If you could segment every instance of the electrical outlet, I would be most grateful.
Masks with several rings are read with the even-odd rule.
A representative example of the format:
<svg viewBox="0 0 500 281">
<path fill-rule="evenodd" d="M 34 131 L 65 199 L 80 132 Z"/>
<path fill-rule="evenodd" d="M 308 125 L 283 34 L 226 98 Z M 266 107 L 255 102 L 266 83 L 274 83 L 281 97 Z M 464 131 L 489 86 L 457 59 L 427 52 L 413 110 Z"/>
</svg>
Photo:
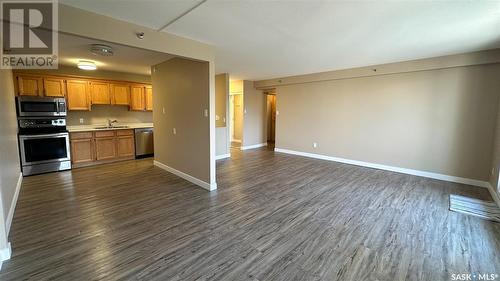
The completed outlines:
<svg viewBox="0 0 500 281">
<path fill-rule="evenodd" d="M 79 120 L 80 124 L 83 124 L 84 122 L 84 118 L 80 118 Z"/>
<path fill-rule="evenodd" d="M 318 147 L 318 143 L 314 142 L 313 143 L 313 148 L 317 148 Z"/>
<path fill-rule="evenodd" d="M 173 134 L 176 135 L 176 128 L 173 128 Z"/>
<path fill-rule="evenodd" d="M 208 117 L 208 109 L 205 109 L 204 112 L 204 116 L 207 117 Z"/>
</svg>

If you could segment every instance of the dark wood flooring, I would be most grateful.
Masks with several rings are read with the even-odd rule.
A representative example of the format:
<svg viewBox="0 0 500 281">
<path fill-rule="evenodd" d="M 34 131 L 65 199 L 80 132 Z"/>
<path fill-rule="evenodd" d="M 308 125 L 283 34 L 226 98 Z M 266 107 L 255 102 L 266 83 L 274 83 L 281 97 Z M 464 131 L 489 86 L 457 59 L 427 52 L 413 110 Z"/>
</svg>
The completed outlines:
<svg viewBox="0 0 500 281">
<path fill-rule="evenodd" d="M 448 195 L 452 193 L 488 199 L 489 195 L 485 189 L 385 171 L 276 153 L 265 149 L 244 151 L 232 150 L 233 158 L 218 161 L 217 174 L 219 190 L 211 193 L 153 166 L 151 160 L 129 161 L 25 178 L 16 210 L 10 235 L 13 252 L 12 259 L 3 263 L 0 280 L 315 280 L 450 280 L 453 273 L 500 273 L 500 224 L 448 211 Z"/>
</svg>

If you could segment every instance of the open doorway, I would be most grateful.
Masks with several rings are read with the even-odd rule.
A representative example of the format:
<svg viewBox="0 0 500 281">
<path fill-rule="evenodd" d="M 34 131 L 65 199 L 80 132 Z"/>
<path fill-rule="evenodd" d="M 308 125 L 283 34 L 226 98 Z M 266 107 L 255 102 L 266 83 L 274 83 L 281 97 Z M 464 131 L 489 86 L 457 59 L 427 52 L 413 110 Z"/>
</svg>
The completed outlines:
<svg viewBox="0 0 500 281">
<path fill-rule="evenodd" d="M 266 96 L 266 115 L 267 135 L 267 139 L 268 147 L 270 147 L 274 148 L 275 143 L 276 131 L 276 93 L 273 89 L 273 91 L 265 92 Z"/>
<path fill-rule="evenodd" d="M 230 146 L 233 148 L 240 148 L 242 144 L 243 136 L 243 123 L 244 105 L 243 80 L 231 80 L 229 88 L 229 109 L 230 131 Z"/>
</svg>

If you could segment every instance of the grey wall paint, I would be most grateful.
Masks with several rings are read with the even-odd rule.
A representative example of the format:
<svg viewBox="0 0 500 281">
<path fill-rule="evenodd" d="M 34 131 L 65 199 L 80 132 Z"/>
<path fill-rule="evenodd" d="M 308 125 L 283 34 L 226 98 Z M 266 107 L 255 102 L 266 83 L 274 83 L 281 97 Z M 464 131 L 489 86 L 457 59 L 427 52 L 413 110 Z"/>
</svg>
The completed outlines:
<svg viewBox="0 0 500 281">
<path fill-rule="evenodd" d="M 277 147 L 287 149 L 425 171 L 486 181 L 489 179 L 493 150 L 493 137 L 497 114 L 500 88 L 500 64 L 485 65 L 453 68 L 346 79 L 288 85 L 277 88 L 277 108 L 280 114 L 277 118 Z M 320 146 L 314 150 L 312 142 L 317 142 Z"/>
<path fill-rule="evenodd" d="M 194 61 L 180 58 L 175 58 L 154 66 L 156 70 L 152 75 L 154 111 L 153 116 L 155 127 L 155 160 L 175 169 L 206 182 L 210 184 L 210 127 L 209 118 L 204 115 L 204 110 L 209 108 L 209 64 L 205 62 Z M 176 128 L 177 134 L 173 135 L 173 128 Z M 163 108 L 165 108 L 165 114 L 163 114 Z"/>
<path fill-rule="evenodd" d="M 247 146 L 259 144 L 267 142 L 266 125 L 266 95 L 260 90 L 255 89 L 253 81 L 244 81 L 243 88 L 244 86 L 244 92 L 243 96 L 244 100 L 243 104 L 246 111 L 243 115 L 243 135 L 242 146 Z"/>
<path fill-rule="evenodd" d="M 20 174 L 20 164 L 18 148 L 17 131 L 17 123 L 15 105 L 15 97 L 12 73 L 10 70 L 0 70 L 0 158 L 0 185 L 1 199 L 3 207 L 3 216 L 1 219 L 3 225 L 0 229 L 5 227 L 5 222 L 12 206 L 17 184 Z M 0 238 L 3 242 L 0 241 L 0 248 L 6 240 L 2 238 L 1 233 Z"/>
</svg>

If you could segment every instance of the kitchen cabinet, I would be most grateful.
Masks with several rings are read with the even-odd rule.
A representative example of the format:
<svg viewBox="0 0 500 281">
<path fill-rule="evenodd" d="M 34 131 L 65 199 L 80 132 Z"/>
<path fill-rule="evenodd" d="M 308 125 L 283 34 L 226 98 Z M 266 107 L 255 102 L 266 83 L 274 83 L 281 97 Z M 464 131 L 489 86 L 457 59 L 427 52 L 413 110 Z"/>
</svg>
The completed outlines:
<svg viewBox="0 0 500 281">
<path fill-rule="evenodd" d="M 130 105 L 130 85 L 126 84 L 122 84 L 112 83 L 111 85 L 110 83 L 111 93 L 111 103 L 115 105 Z"/>
<path fill-rule="evenodd" d="M 145 86 L 145 110 L 148 111 L 152 111 L 153 109 L 153 96 L 152 87 L 150 86 Z"/>
<path fill-rule="evenodd" d="M 123 105 L 128 106 L 131 111 L 153 111 L 153 90 L 150 84 L 92 78 L 67 75 L 56 75 L 32 74 L 25 71 L 14 71 L 14 83 L 16 95 L 30 96 L 65 97 L 67 100 L 68 111 L 90 111 L 93 104 L 106 105 Z"/>
<path fill-rule="evenodd" d="M 66 87 L 67 85 L 67 104 L 68 110 L 85 110 L 90 111 L 90 99 L 88 87 L 88 81 L 84 80 L 67 80 Z"/>
<path fill-rule="evenodd" d="M 71 151 L 72 163 L 75 168 L 79 167 L 99 164 L 131 159 L 135 159 L 135 145 L 134 130 L 130 129 L 121 129 L 119 130 L 105 130 L 82 132 L 76 132 L 70 133 Z"/>
<path fill-rule="evenodd" d="M 18 95 L 23 96 L 41 96 L 43 91 L 43 80 L 41 76 L 26 75 L 22 74 L 24 75 L 18 75 L 17 78 L 17 91 Z"/>
<path fill-rule="evenodd" d="M 130 110 L 137 111 L 144 111 L 145 109 L 145 98 L 144 93 L 145 95 L 145 89 L 144 85 L 133 85 L 132 84 L 131 89 Z"/>
<path fill-rule="evenodd" d="M 60 78 L 54 77 L 44 77 L 43 80 L 43 92 L 44 96 L 51 97 L 62 97 L 64 98 L 66 94 L 66 89 L 65 80 Z"/>
<path fill-rule="evenodd" d="M 103 160 L 116 158 L 117 155 L 116 150 L 116 141 L 114 137 L 108 137 L 106 138 L 96 138 L 95 140 L 96 156 L 96 160 Z"/>
<path fill-rule="evenodd" d="M 83 164 L 95 161 L 93 134 L 90 132 L 84 132 L 82 133 L 74 133 L 70 134 L 71 158 L 73 164 Z"/>
<path fill-rule="evenodd" d="M 91 103 L 94 104 L 111 104 L 110 91 L 110 87 L 109 83 L 105 82 L 95 81 L 91 81 L 90 83 L 89 81 L 91 99 Z"/>
<path fill-rule="evenodd" d="M 132 130 L 121 130 L 117 131 L 117 141 L 116 139 L 117 147 L 117 156 L 120 157 L 135 156 L 135 148 L 134 135 L 134 131 Z"/>
</svg>

